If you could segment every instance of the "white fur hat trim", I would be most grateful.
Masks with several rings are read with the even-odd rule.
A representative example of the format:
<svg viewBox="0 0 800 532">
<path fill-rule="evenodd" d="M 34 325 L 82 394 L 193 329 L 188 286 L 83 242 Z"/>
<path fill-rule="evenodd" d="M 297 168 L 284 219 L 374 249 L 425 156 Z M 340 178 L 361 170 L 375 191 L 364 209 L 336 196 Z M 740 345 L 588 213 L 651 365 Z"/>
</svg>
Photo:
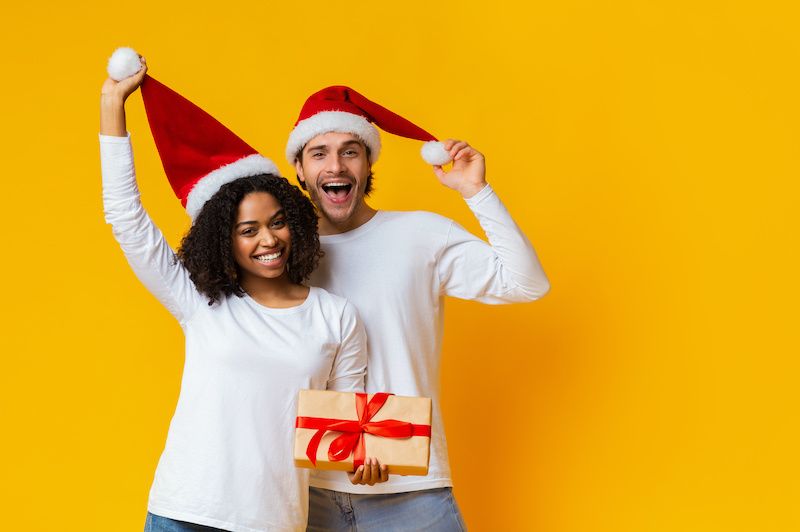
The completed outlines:
<svg viewBox="0 0 800 532">
<path fill-rule="evenodd" d="M 200 179 L 191 190 L 187 197 L 186 210 L 193 221 L 206 203 L 224 185 L 240 178 L 263 174 L 281 175 L 279 171 L 273 162 L 259 154 L 252 154 L 215 170 Z"/>
<path fill-rule="evenodd" d="M 374 163 L 380 154 L 381 144 L 379 132 L 369 121 L 359 115 L 340 111 L 322 111 L 298 123 L 290 134 L 286 149 L 286 157 L 289 164 L 294 164 L 298 152 L 312 139 L 318 135 L 330 132 L 336 132 L 351 133 L 359 137 L 370 149 L 370 163 Z"/>
</svg>

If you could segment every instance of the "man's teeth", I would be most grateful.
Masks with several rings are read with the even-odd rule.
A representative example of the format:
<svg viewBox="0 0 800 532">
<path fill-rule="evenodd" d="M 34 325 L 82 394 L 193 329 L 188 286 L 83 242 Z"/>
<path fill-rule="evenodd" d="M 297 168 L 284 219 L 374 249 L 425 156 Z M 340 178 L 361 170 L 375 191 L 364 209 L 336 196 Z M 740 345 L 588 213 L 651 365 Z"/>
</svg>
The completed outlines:
<svg viewBox="0 0 800 532">
<path fill-rule="evenodd" d="M 346 191 L 350 189 L 351 185 L 348 183 L 330 183 L 323 186 L 323 189 L 329 192 L 335 192 Z"/>
<path fill-rule="evenodd" d="M 270 261 L 275 260 L 281 256 L 283 251 L 279 251 L 274 253 L 253 257 L 257 260 L 262 262 L 266 262 Z"/>
</svg>

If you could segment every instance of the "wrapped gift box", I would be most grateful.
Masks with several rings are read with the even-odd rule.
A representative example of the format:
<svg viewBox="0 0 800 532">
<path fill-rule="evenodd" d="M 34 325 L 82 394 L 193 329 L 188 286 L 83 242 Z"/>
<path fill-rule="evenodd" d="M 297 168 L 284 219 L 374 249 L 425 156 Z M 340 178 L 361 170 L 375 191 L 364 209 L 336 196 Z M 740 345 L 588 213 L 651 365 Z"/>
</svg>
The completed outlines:
<svg viewBox="0 0 800 532">
<path fill-rule="evenodd" d="M 294 456 L 296 466 L 316 469 L 353 471 L 367 457 L 374 457 L 387 466 L 390 474 L 409 475 L 426 475 L 428 470 L 430 438 L 431 398 L 397 396 L 386 394 L 363 394 L 317 390 L 300 390 L 299 395 L 295 437 Z"/>
</svg>

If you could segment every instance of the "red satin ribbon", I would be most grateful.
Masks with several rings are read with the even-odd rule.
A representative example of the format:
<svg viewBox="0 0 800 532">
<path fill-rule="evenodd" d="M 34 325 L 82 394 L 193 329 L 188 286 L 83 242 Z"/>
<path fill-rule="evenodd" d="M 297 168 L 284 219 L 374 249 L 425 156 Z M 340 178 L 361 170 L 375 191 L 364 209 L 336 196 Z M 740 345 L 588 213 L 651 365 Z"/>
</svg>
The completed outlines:
<svg viewBox="0 0 800 532">
<path fill-rule="evenodd" d="M 391 394 L 385 393 L 376 393 L 367 403 L 367 394 L 361 393 L 356 393 L 356 408 L 358 420 L 347 420 L 298 416 L 296 420 L 296 428 L 318 429 L 308 444 L 306 455 L 315 467 L 317 451 L 324 434 L 328 431 L 343 432 L 329 445 L 328 458 L 332 461 L 343 461 L 354 453 L 354 470 L 364 463 L 366 456 L 364 434 L 368 433 L 377 436 L 393 438 L 406 438 L 414 436 L 431 436 L 431 425 L 419 425 L 392 419 L 375 422 L 370 421 L 375 414 L 381 409 Z"/>
</svg>

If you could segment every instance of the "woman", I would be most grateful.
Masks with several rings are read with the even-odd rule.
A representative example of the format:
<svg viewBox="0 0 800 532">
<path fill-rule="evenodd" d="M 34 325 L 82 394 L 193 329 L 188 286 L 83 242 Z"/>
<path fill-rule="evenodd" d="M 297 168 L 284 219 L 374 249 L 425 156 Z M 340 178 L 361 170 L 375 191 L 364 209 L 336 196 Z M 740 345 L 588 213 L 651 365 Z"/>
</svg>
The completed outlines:
<svg viewBox="0 0 800 532">
<path fill-rule="evenodd" d="M 180 395 L 150 493 L 146 531 L 225 530 L 235 531 L 300 530 L 306 527 L 308 472 L 292 466 L 293 426 L 298 389 L 362 390 L 366 361 L 366 336 L 354 308 L 344 299 L 302 284 L 316 265 L 320 255 L 314 208 L 299 190 L 277 175 L 249 175 L 223 184 L 201 205 L 176 257 L 141 205 L 125 121 L 124 101 L 146 80 L 144 60 L 140 72 L 121 81 L 107 79 L 102 88 L 100 137 L 105 216 L 137 276 L 179 321 L 186 337 L 185 364 Z M 383 481 L 385 474 L 373 474 L 372 460 L 364 473 L 358 471 L 353 482 Z"/>
</svg>

